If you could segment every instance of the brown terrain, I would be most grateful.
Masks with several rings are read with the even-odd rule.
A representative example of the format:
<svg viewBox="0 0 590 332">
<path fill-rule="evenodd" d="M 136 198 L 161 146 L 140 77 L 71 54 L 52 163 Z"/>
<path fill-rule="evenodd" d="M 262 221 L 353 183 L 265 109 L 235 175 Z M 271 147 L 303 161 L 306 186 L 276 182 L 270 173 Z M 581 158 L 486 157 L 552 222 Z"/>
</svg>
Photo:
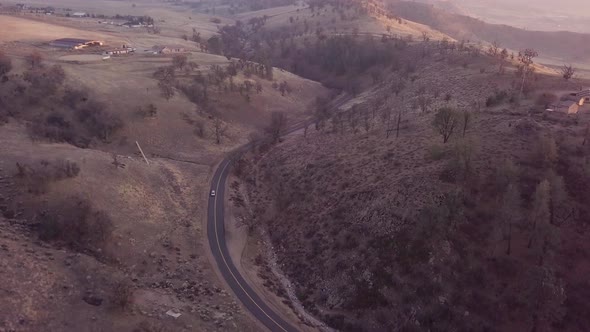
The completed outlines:
<svg viewBox="0 0 590 332">
<path fill-rule="evenodd" d="M 564 31 L 535 31 L 518 28 L 504 24 L 491 24 L 482 20 L 463 15 L 453 13 L 432 5 L 417 2 L 403 1 L 389 1 L 389 6 L 393 13 L 408 20 L 420 23 L 442 32 L 457 40 L 461 39 L 491 43 L 496 41 L 509 49 L 517 51 L 526 48 L 533 48 L 540 52 L 544 63 L 560 65 L 564 63 L 572 63 L 584 68 L 590 68 L 588 54 L 590 50 L 590 34 Z"/>
<path fill-rule="evenodd" d="M 3 29 L 0 35 L 0 49 L 13 65 L 0 87 L 0 139 L 3 147 L 0 151 L 0 222 L 1 236 L 0 273 L 2 300 L 0 306 L 0 331 L 211 331 L 215 330 L 254 331 L 259 329 L 234 300 L 209 263 L 204 226 L 209 179 L 216 164 L 226 152 L 246 142 L 249 134 L 264 125 L 272 111 L 283 111 L 293 121 L 303 117 L 308 104 L 327 90 L 318 84 L 276 68 L 272 80 L 245 76 L 241 70 L 232 80 L 237 87 L 247 80 L 253 85 L 260 84 L 260 92 L 249 92 L 249 101 L 239 92 L 223 93 L 223 87 L 211 89 L 209 106 L 195 105 L 179 90 L 169 101 L 162 97 L 153 74 L 157 69 L 172 64 L 172 55 L 148 55 L 143 52 L 154 45 L 185 45 L 187 60 L 200 67 L 191 72 L 177 70 L 179 81 L 187 82 L 200 72 L 207 74 L 217 65 L 225 68 L 230 63 L 225 57 L 201 52 L 198 44 L 182 41 L 180 32 L 190 34 L 195 26 L 206 37 L 210 17 L 203 16 L 181 28 L 177 26 L 181 12 L 156 7 L 144 11 L 170 18 L 170 26 L 163 24 L 161 33 L 157 35 L 122 27 L 97 25 L 96 20 L 32 15 L 0 16 Z M 105 61 L 84 57 L 99 54 L 102 50 L 90 49 L 75 51 L 54 49 L 47 45 L 52 40 L 66 37 L 89 38 L 105 41 L 104 50 L 126 44 L 139 48 L 134 55 L 115 57 Z M 105 1 L 104 11 L 81 6 L 80 10 L 94 10 L 98 13 L 126 13 Z M 288 82 L 291 92 L 284 94 L 273 87 L 273 82 Z M 140 143 L 150 163 L 146 164 L 138 152 L 135 141 Z M 40 55 L 41 63 L 32 68 L 31 53 Z M 216 122 L 221 126 L 220 144 L 216 144 Z M 52 77 L 49 84 L 36 83 L 38 77 Z M 166 315 L 168 311 L 182 314 L 177 318 Z"/>
<path fill-rule="evenodd" d="M 19 8 L 10 0 L 0 7 L 0 199 L 0 331 L 258 331 L 263 328 L 243 309 L 220 277 L 210 257 L 205 229 L 209 183 L 218 162 L 239 146 L 254 141 L 256 147 L 236 164 L 228 185 L 230 196 L 228 239 L 235 264 L 272 307 L 292 322 L 304 321 L 308 330 L 379 331 L 456 331 L 588 330 L 588 253 L 585 234 L 588 219 L 588 105 L 574 116 L 544 110 L 590 83 L 581 78 L 563 79 L 556 70 L 501 53 L 502 49 L 538 48 L 540 59 L 583 64 L 581 53 L 562 51 L 587 36 L 569 33 L 545 34 L 492 25 L 413 4 L 338 0 L 297 3 L 287 0 L 259 0 L 180 2 L 55 0 L 53 15 Z M 97 39 L 105 45 L 78 50 L 53 48 L 48 43 L 59 38 Z M 432 125 L 446 114 L 456 127 L 446 143 Z M 117 25 L 131 19 L 117 15 L 153 18 L 153 26 L 132 28 Z M 290 124 L 313 118 L 316 122 L 285 138 L 280 133 Z M 103 52 L 126 45 L 136 48 L 135 53 L 103 59 Z M 494 52 L 478 41 L 492 41 L 500 33 L 502 46 Z M 152 54 L 155 45 L 181 50 L 170 54 Z M 47 5 L 33 0 L 20 0 L 33 8 Z M 349 100 L 337 110 L 330 106 L 341 100 Z M 74 12 L 87 12 L 87 17 L 71 17 Z"/>
<path fill-rule="evenodd" d="M 248 188 L 244 197 L 251 207 L 244 210 L 244 223 L 268 236 L 277 256 L 277 265 L 293 283 L 296 295 L 306 309 L 332 327 L 342 331 L 425 330 L 497 331 L 548 330 L 585 331 L 590 325 L 586 318 L 587 308 L 583 299 L 590 287 L 583 275 L 588 269 L 585 259 L 590 249 L 584 242 L 589 219 L 586 164 L 589 115 L 587 106 L 576 116 L 543 113 L 543 106 L 534 104 L 543 91 L 575 90 L 577 85 L 544 74 L 536 77 L 536 91 L 518 102 L 495 102 L 498 91 L 511 91 L 512 74 L 498 75 L 487 56 L 478 61 L 485 71 L 466 68 L 456 63 L 456 55 L 436 55 L 419 61 L 414 80 L 396 97 L 390 93 L 400 79 L 395 75 L 375 89 L 350 102 L 350 107 L 303 133 L 286 137 L 284 142 L 242 161 L 239 186 Z M 445 145 L 432 124 L 438 109 L 447 107 L 457 110 L 457 129 Z M 428 96 L 429 106 L 422 112 L 421 96 Z M 401 111 L 400 131 L 396 138 L 396 120 Z M 469 120 L 463 134 L 465 113 Z"/>
</svg>

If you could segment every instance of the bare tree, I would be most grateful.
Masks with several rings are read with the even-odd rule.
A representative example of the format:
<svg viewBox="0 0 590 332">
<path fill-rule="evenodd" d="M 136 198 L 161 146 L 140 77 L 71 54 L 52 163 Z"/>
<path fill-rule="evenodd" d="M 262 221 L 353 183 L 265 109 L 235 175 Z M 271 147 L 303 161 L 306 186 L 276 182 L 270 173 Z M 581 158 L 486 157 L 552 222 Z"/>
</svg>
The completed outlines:
<svg viewBox="0 0 590 332">
<path fill-rule="evenodd" d="M 398 114 L 396 124 L 396 138 L 399 138 L 400 129 L 402 118 L 402 117 L 404 110 L 404 100 L 402 97 L 399 107 Z"/>
<path fill-rule="evenodd" d="M 505 47 L 500 53 L 500 58 L 499 65 L 498 74 L 504 74 L 505 70 L 505 63 L 509 56 L 508 50 Z"/>
<path fill-rule="evenodd" d="M 371 124 L 370 120 L 369 111 L 367 110 L 365 110 L 362 112 L 363 116 L 364 128 L 367 133 L 369 132 L 371 128 Z"/>
<path fill-rule="evenodd" d="M 425 113 L 426 112 L 427 112 L 429 108 L 432 103 L 432 99 L 427 95 L 426 94 L 421 94 L 418 98 L 417 100 L 417 104 L 421 111 Z"/>
<path fill-rule="evenodd" d="M 539 140 L 536 153 L 539 162 L 543 167 L 550 168 L 554 166 L 558 159 L 558 148 L 554 138 L 552 136 L 548 136 L 542 135 Z"/>
<path fill-rule="evenodd" d="M 393 120 L 392 122 L 390 117 L 385 124 L 386 138 L 388 139 L 393 131 L 394 131 L 393 124 Z"/>
<path fill-rule="evenodd" d="M 213 121 L 213 127 L 217 144 L 221 144 L 221 139 L 225 136 L 227 129 L 227 128 L 226 124 L 218 117 L 215 117 Z"/>
<path fill-rule="evenodd" d="M 563 76 L 565 80 L 568 80 L 574 77 L 576 70 L 572 65 L 563 65 L 561 69 L 562 76 Z"/>
<path fill-rule="evenodd" d="M 174 86 L 169 82 L 165 81 L 161 81 L 157 83 L 161 93 L 161 96 L 164 98 L 168 101 L 169 100 L 175 95 L 175 91 Z"/>
<path fill-rule="evenodd" d="M 551 187 L 548 180 L 543 180 L 537 187 L 533 197 L 533 211 L 531 217 L 531 234 L 529 239 L 528 248 L 532 248 L 535 254 L 538 258 L 538 265 L 542 266 L 548 254 L 549 254 L 555 250 L 558 244 L 558 231 L 551 223 L 550 203 L 551 191 Z"/>
<path fill-rule="evenodd" d="M 391 127 L 390 129 L 391 123 L 391 108 L 386 106 L 382 108 L 381 115 L 381 119 L 385 129 L 386 134 L 386 138 L 389 138 L 389 136 L 391 132 Z"/>
<path fill-rule="evenodd" d="M 397 77 L 399 78 L 393 80 L 391 84 L 391 88 L 393 93 L 397 96 L 398 96 L 401 91 L 405 88 L 405 82 L 401 77 Z"/>
<path fill-rule="evenodd" d="M 266 129 L 267 134 L 269 135 L 273 143 L 277 143 L 280 139 L 282 133 L 286 127 L 287 123 L 287 119 L 285 114 L 281 112 L 276 111 L 271 114 L 271 120 L 270 124 Z"/>
<path fill-rule="evenodd" d="M 356 133 L 357 131 L 357 126 L 359 122 L 358 115 L 360 111 L 360 106 L 356 103 L 348 112 L 348 116 L 349 124 L 353 132 Z"/>
<path fill-rule="evenodd" d="M 195 122 L 195 131 L 196 135 L 200 138 L 204 138 L 205 136 L 205 124 L 202 120 L 198 120 L 196 121 Z"/>
<path fill-rule="evenodd" d="M 422 56 L 423 58 L 427 56 L 428 54 L 428 47 L 429 47 L 428 43 L 430 40 L 430 38 L 427 32 L 422 32 L 422 38 L 423 42 L 422 51 Z"/>
<path fill-rule="evenodd" d="M 533 62 L 534 64 L 534 58 L 538 56 L 538 52 L 533 49 L 526 49 L 523 51 L 519 52 L 519 62 L 521 63 L 520 68 L 522 77 L 522 81 L 520 90 L 519 97 L 521 97 L 525 87 L 526 81 L 528 74 L 534 72 Z"/>
<path fill-rule="evenodd" d="M 443 138 L 443 143 L 447 143 L 449 139 L 452 135 L 458 123 L 458 117 L 455 110 L 449 107 L 445 107 L 438 110 L 433 121 L 433 125 L 437 131 Z"/>
<path fill-rule="evenodd" d="M 35 51 L 27 56 L 26 57 L 25 59 L 28 64 L 30 67 L 30 69 L 34 69 L 39 68 L 42 66 L 43 57 L 42 56 L 39 52 Z"/>
<path fill-rule="evenodd" d="M 193 27 L 192 33 L 191 40 L 196 43 L 200 43 L 201 41 L 201 36 L 200 32 L 197 32 L 195 27 L 194 29 Z"/>
<path fill-rule="evenodd" d="M 182 70 L 188 63 L 188 59 L 186 55 L 182 54 L 177 54 L 173 56 L 172 61 L 173 65 L 172 66 L 177 69 Z"/>
<path fill-rule="evenodd" d="M 2 52 L 0 50 L 0 78 L 3 77 L 9 73 L 12 69 L 12 63 L 11 59 Z"/>
<path fill-rule="evenodd" d="M 166 100 L 170 100 L 175 94 L 175 87 L 176 82 L 175 73 L 175 67 L 159 67 L 156 71 L 153 76 L 158 82 L 158 86 L 160 90 L 161 94 Z"/>
<path fill-rule="evenodd" d="M 496 57 L 499 55 L 500 51 L 500 43 L 498 40 L 494 40 L 491 44 L 489 48 L 489 54 L 494 57 Z"/>
<path fill-rule="evenodd" d="M 466 109 L 464 109 L 462 113 L 463 126 L 462 135 L 464 138 L 466 134 L 466 132 L 471 121 L 471 113 Z"/>
<path fill-rule="evenodd" d="M 556 174 L 556 173 L 552 171 L 549 173 L 550 193 L 550 206 L 549 204 L 550 212 L 550 225 L 557 225 L 561 224 L 571 217 L 573 216 L 574 209 L 568 207 L 569 195 L 566 188 L 563 177 Z"/>
<path fill-rule="evenodd" d="M 520 204 L 521 198 L 520 193 L 516 184 L 509 184 L 507 189 L 503 196 L 498 220 L 500 224 L 502 240 L 506 242 L 506 246 L 505 255 L 511 255 L 512 247 L 512 240 L 514 228 L 518 224 L 521 217 L 521 209 Z"/>
<path fill-rule="evenodd" d="M 518 178 L 519 174 L 519 170 L 517 166 L 510 159 L 506 159 L 503 163 L 496 168 L 495 174 L 495 178 L 494 182 L 498 192 L 501 193 L 506 191 L 509 185 L 516 182 Z"/>
</svg>

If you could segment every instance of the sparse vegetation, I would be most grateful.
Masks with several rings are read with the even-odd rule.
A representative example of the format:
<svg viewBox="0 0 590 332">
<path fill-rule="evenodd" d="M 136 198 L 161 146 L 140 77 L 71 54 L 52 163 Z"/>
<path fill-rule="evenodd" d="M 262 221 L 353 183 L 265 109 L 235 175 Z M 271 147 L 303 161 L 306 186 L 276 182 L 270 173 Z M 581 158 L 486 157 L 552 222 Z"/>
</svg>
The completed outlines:
<svg viewBox="0 0 590 332">
<path fill-rule="evenodd" d="M 38 164 L 30 165 L 16 162 L 17 172 L 15 175 L 21 186 L 25 188 L 30 193 L 39 195 L 46 193 L 50 184 L 57 181 L 77 177 L 80 172 L 80 168 L 78 164 L 69 160 L 58 159 L 52 162 L 45 160 L 40 161 Z"/>
<path fill-rule="evenodd" d="M 562 75 L 565 80 L 569 80 L 573 78 L 574 77 L 576 73 L 576 69 L 571 65 L 563 65 L 561 69 L 561 73 Z"/>
<path fill-rule="evenodd" d="M 4 101 L 4 107 L 0 108 L 0 118 L 14 118 L 27 121 L 30 134 L 34 138 L 57 142 L 66 142 L 81 147 L 86 147 L 95 142 L 109 143 L 112 135 L 123 127 L 123 122 L 119 117 L 107 111 L 105 105 L 90 98 L 90 94 L 82 88 L 63 87 L 66 77 L 63 68 L 58 65 L 48 66 L 44 65 L 40 56 L 36 53 L 29 56 L 30 68 L 25 71 L 22 81 L 13 80 L 0 86 L 0 100 Z"/>
<path fill-rule="evenodd" d="M 2 52 L 0 52 L 0 79 L 4 79 L 4 78 L 12 69 L 12 63 L 11 59 Z"/>
<path fill-rule="evenodd" d="M 0 54 L 0 121 L 5 148 L 0 165 L 0 250 L 10 263 L 2 265 L 7 299 L 0 306 L 19 313 L 0 320 L 0 326 L 10 329 L 87 329 L 90 316 L 94 330 L 133 329 L 140 332 L 188 329 L 242 331 L 257 330 L 221 288 L 198 250 L 204 246 L 196 236 L 186 242 L 186 235 L 199 233 L 200 226 L 186 217 L 202 214 L 211 166 L 248 139 L 252 151 L 232 163 L 228 196 L 237 231 L 258 232 L 253 249 L 269 250 L 255 259 L 262 286 L 276 293 L 287 306 L 300 309 L 338 331 L 518 331 L 580 330 L 589 325 L 586 298 L 590 291 L 584 273 L 589 250 L 584 236 L 590 216 L 588 154 L 589 123 L 583 111 L 575 115 L 541 111 L 559 99 L 577 102 L 571 94 L 587 84 L 582 71 L 564 65 L 561 77 L 547 77 L 533 48 L 554 61 L 559 58 L 539 48 L 539 34 L 457 17 L 440 32 L 431 28 L 450 16 L 435 5 L 404 1 L 311 0 L 301 4 L 286 0 L 237 0 L 230 3 L 215 1 L 122 4 L 142 16 L 89 14 L 79 20 L 70 8 L 51 15 L 28 6 L 9 16 L 15 5 L 2 6 L 4 26 L 21 19 L 37 29 L 11 29 L 5 51 L 20 56 L 13 59 Z M 180 44 L 187 52 L 157 55 L 146 51 L 98 62 L 100 52 L 130 41 L 137 47 Z M 48 44 L 55 34 L 75 36 L 76 31 L 107 42 L 106 46 L 79 50 L 56 50 Z M 104 18 L 144 26 L 124 29 L 93 18 Z M 172 307 L 183 312 L 180 319 L 156 317 Z M 301 131 L 284 137 L 289 122 L 306 124 Z M 320 98 L 310 107 L 312 99 L 329 93 L 312 79 L 332 88 L 334 99 Z M 292 284 L 284 289 L 274 273 L 279 269 Z M 429 21 L 422 25 L 404 18 L 412 14 Z M 62 308 L 78 317 L 64 321 Z M 529 35 L 530 45 L 514 44 Z M 518 56 L 507 51 L 528 48 Z M 586 50 L 582 41 L 573 53 Z M 479 27 L 473 31 L 462 31 L 464 26 Z M 96 58 L 95 64 L 78 60 Z M 151 300 L 161 294 L 165 302 Z"/>
<path fill-rule="evenodd" d="M 85 199 L 78 197 L 71 197 L 61 202 L 57 202 L 47 210 L 37 216 L 39 237 L 45 241 L 54 241 L 63 243 L 76 250 L 98 252 L 111 236 L 114 227 L 112 221 L 105 212 L 94 209 L 91 203 Z"/>
<path fill-rule="evenodd" d="M 273 112 L 271 116 L 271 121 L 269 125 L 266 129 L 267 134 L 268 134 L 270 139 L 273 143 L 277 143 L 279 141 L 282 134 L 286 127 L 287 121 L 285 114 L 280 112 Z"/>
<path fill-rule="evenodd" d="M 437 131 L 443 138 L 443 143 L 447 143 L 450 138 L 453 134 L 459 122 L 459 117 L 456 111 L 451 108 L 445 107 L 438 110 L 437 111 L 434 118 L 433 125 Z"/>
<path fill-rule="evenodd" d="M 124 281 L 120 281 L 113 286 L 113 292 L 111 296 L 111 300 L 114 305 L 119 309 L 124 310 L 128 308 L 132 301 L 133 292 L 133 288 L 128 282 Z"/>
</svg>

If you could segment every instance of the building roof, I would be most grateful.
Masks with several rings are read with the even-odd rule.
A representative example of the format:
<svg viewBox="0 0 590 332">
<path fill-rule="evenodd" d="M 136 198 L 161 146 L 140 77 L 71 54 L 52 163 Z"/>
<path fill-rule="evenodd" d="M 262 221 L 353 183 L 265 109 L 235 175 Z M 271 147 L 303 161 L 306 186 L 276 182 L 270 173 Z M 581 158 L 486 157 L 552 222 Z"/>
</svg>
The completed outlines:
<svg viewBox="0 0 590 332">
<path fill-rule="evenodd" d="M 61 38 L 53 41 L 54 42 L 65 43 L 78 44 L 82 44 L 91 42 L 94 40 L 88 39 L 69 38 Z"/>
<path fill-rule="evenodd" d="M 73 48 L 80 47 L 86 45 L 86 46 L 99 44 L 97 45 L 102 45 L 102 42 L 100 41 L 88 39 L 68 38 L 60 38 L 62 39 L 57 39 L 49 43 L 52 46 L 66 48 Z"/>
<path fill-rule="evenodd" d="M 590 89 L 585 89 L 587 90 L 583 90 L 577 93 L 577 96 L 580 97 L 586 97 L 590 96 Z"/>
<path fill-rule="evenodd" d="M 167 48 L 166 46 L 156 45 L 152 47 L 151 50 L 154 51 L 160 52 Z"/>
</svg>

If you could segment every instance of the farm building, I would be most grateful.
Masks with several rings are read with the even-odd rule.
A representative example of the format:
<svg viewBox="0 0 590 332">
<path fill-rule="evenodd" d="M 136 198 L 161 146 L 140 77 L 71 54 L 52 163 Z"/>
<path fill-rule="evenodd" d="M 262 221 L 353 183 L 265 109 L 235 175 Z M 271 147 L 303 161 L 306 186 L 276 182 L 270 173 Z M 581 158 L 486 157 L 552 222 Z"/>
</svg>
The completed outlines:
<svg viewBox="0 0 590 332">
<path fill-rule="evenodd" d="M 74 49 L 80 49 L 85 48 L 91 46 L 99 46 L 103 45 L 103 41 L 90 40 L 86 39 L 68 38 L 63 38 L 52 41 L 50 44 L 50 46 L 61 48 Z"/>
<path fill-rule="evenodd" d="M 151 52 L 154 54 L 167 54 L 178 53 L 182 53 L 186 52 L 185 48 L 184 48 L 180 46 L 154 46 L 147 52 Z"/>
<path fill-rule="evenodd" d="M 81 18 L 81 17 L 85 17 L 88 15 L 84 12 L 75 12 L 71 14 L 72 17 L 76 17 Z"/>
<path fill-rule="evenodd" d="M 105 51 L 104 54 L 107 55 L 120 55 L 132 53 L 136 51 L 136 49 L 135 48 L 127 47 L 125 44 L 122 48 L 118 48 Z"/>
<path fill-rule="evenodd" d="M 130 28 L 152 27 L 153 27 L 153 24 L 147 24 L 140 22 L 136 22 L 131 21 L 121 24 L 121 26 L 122 26 Z"/>
<path fill-rule="evenodd" d="M 569 114 L 574 114 L 578 113 L 579 109 L 579 106 L 577 102 L 569 101 L 561 101 L 549 107 L 548 111 L 554 111 Z"/>
</svg>

